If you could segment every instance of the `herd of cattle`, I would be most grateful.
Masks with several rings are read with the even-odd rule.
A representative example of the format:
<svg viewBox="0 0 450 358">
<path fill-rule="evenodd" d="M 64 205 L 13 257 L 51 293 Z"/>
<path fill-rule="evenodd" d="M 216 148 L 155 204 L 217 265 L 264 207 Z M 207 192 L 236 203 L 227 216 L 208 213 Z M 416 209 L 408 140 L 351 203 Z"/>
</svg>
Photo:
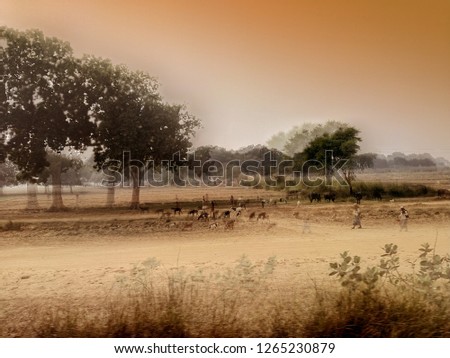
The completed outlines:
<svg viewBox="0 0 450 358">
<path fill-rule="evenodd" d="M 323 194 L 323 197 L 325 201 L 330 202 L 335 202 L 336 198 L 336 193 L 332 192 L 328 192 Z M 320 193 L 313 192 L 307 195 L 311 203 L 314 201 L 319 202 L 320 202 L 322 197 Z M 352 194 L 355 199 L 357 204 L 361 204 L 360 203 L 363 197 L 363 195 L 361 192 L 357 192 Z M 374 195 L 374 199 L 378 200 L 382 200 L 382 199 L 381 195 Z"/>
<path fill-rule="evenodd" d="M 249 221 L 267 223 L 268 230 L 276 224 L 270 222 L 269 213 L 265 209 L 266 205 L 275 205 L 278 203 L 288 204 L 288 198 L 271 199 L 267 200 L 259 198 L 253 201 L 248 200 L 237 200 L 223 201 L 219 203 L 204 201 L 195 208 L 183 209 L 177 201 L 175 206 L 168 208 L 159 208 L 154 212 L 160 216 L 160 220 L 166 227 L 181 227 L 181 230 L 192 229 L 195 221 L 204 223 L 211 229 L 216 229 L 223 226 L 224 230 L 230 230 L 234 229 L 235 223 L 242 218 L 248 206 L 252 206 L 253 210 L 248 210 L 245 215 Z M 337 198 L 337 194 L 333 192 L 327 192 L 323 193 L 315 192 L 309 192 L 305 197 L 311 204 L 314 202 L 319 203 L 323 200 L 329 203 L 334 202 Z M 439 198 L 445 198 L 450 197 L 450 191 L 444 189 L 436 191 Z M 363 197 L 363 192 L 354 192 L 352 196 L 357 204 L 360 204 Z M 187 217 L 189 221 L 172 220 L 177 216 L 181 219 L 182 215 Z M 140 206 L 141 211 L 145 212 L 149 212 L 150 206 Z M 376 200 L 382 200 L 381 195 L 372 195 L 371 197 Z M 300 200 L 297 200 L 297 206 L 300 206 Z M 220 206 L 223 210 L 216 210 Z M 260 209 L 256 209 L 259 205 Z"/>
</svg>

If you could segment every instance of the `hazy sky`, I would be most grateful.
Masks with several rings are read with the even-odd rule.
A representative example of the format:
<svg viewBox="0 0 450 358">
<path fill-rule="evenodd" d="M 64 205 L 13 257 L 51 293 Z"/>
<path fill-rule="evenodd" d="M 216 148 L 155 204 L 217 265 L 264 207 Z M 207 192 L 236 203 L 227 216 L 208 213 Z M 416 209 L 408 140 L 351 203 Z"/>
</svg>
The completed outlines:
<svg viewBox="0 0 450 358">
<path fill-rule="evenodd" d="M 77 55 L 87 53 L 111 59 L 115 63 L 123 63 L 134 69 L 145 70 L 160 81 L 162 94 L 167 101 L 186 104 L 190 112 L 201 119 L 204 127 L 197 135 L 195 145 L 210 144 L 236 148 L 249 144 L 265 143 L 272 134 L 306 122 L 345 121 L 361 129 L 363 140 L 362 150 L 389 153 L 393 151 L 426 152 L 450 158 L 450 0 L 152 0 L 0 0 L 0 24 L 19 29 L 39 28 L 48 36 L 54 36 L 70 42 Z"/>
</svg>

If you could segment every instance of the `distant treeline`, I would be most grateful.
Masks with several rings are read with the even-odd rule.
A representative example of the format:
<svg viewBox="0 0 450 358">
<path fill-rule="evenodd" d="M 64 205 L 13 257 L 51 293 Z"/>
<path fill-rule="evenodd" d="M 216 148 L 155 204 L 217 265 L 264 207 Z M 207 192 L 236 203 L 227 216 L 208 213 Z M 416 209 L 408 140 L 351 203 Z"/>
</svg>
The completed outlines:
<svg viewBox="0 0 450 358">
<path fill-rule="evenodd" d="M 406 155 L 400 152 L 396 152 L 389 155 L 384 155 L 378 154 L 376 158 L 374 159 L 373 164 L 373 169 L 398 168 L 425 167 L 431 168 L 434 167 L 450 167 L 450 161 L 444 158 L 435 158 L 431 155 L 427 153 L 421 154 L 414 154 Z"/>
</svg>

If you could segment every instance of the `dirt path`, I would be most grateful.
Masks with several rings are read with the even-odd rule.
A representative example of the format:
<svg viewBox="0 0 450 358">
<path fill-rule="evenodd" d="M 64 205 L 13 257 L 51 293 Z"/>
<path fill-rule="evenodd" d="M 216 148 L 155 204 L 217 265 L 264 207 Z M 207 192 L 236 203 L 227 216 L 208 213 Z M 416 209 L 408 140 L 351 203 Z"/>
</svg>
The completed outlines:
<svg viewBox="0 0 450 358">
<path fill-rule="evenodd" d="M 263 224 L 252 229 L 247 225 L 230 232 L 222 231 L 202 231 L 153 233 L 127 236 L 124 240 L 108 241 L 108 236 L 100 237 L 93 241 L 72 241 L 62 245 L 53 244 L 51 239 L 48 245 L 31 246 L 27 245 L 0 248 L 0 261 L 1 299 L 8 299 L 73 294 L 99 294 L 112 286 L 116 282 L 132 275 L 134 270 L 145 267 L 145 262 L 151 262 L 161 270 L 169 270 L 174 267 L 191 269 L 231 267 L 244 255 L 253 262 L 260 262 L 274 256 L 278 263 L 277 272 L 287 278 L 291 276 L 307 280 L 312 277 L 318 280 L 327 280 L 328 262 L 338 260 L 339 253 L 348 250 L 368 261 L 378 260 L 381 247 L 390 242 L 397 244 L 403 260 L 411 260 L 417 257 L 418 249 L 425 241 L 433 245 L 436 240 L 436 250 L 444 254 L 450 250 L 450 225 L 410 225 L 409 232 L 399 232 L 398 227 L 393 225 L 383 226 L 378 223 L 369 223 L 361 230 L 352 230 L 346 225 L 311 225 L 311 233 L 302 233 L 303 228 L 300 224 L 288 229 L 282 222 L 270 231 L 262 230 Z"/>
</svg>

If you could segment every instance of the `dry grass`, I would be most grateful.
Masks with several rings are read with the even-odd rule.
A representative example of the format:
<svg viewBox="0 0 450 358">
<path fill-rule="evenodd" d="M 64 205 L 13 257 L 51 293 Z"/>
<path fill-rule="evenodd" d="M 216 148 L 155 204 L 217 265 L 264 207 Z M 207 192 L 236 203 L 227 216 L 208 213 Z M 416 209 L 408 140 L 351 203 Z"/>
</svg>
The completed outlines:
<svg viewBox="0 0 450 358">
<path fill-rule="evenodd" d="M 146 270 L 140 270 L 131 283 L 117 289 L 101 299 L 96 306 L 89 307 L 75 303 L 70 298 L 50 305 L 30 303 L 24 311 L 25 321 L 10 322 L 1 326 L 0 336 L 40 337 L 207 337 L 450 337 L 450 303 L 448 290 L 432 295 L 404 290 L 396 285 L 388 292 L 377 290 L 369 294 L 359 291 L 315 286 L 315 295 L 309 296 L 295 286 L 285 287 L 276 283 L 272 276 L 278 264 L 274 258 L 256 264 L 243 257 L 236 264 L 219 275 L 202 271 L 188 273 L 181 270 L 173 270 L 162 275 L 156 269 L 159 263 L 155 260 L 148 260 Z"/>
<path fill-rule="evenodd" d="M 97 305 L 89 307 L 71 299 L 53 301 L 51 306 L 45 303 L 31 302 L 24 310 L 24 316 L 28 324 L 22 322 L 10 322 L 1 326 L 0 336 L 41 337 L 253 337 L 298 336 L 300 327 L 298 318 L 305 314 L 305 297 L 296 304 L 292 305 L 299 297 L 299 292 L 293 287 L 287 292 L 273 280 L 272 275 L 277 265 L 276 259 L 270 257 L 266 262 L 254 263 L 243 256 L 234 267 L 228 268 L 221 273 L 200 271 L 188 273 L 178 269 L 162 274 L 157 270 L 158 260 L 148 260 L 146 270 L 138 270 L 132 281 L 120 285 L 99 300 Z"/>
</svg>

